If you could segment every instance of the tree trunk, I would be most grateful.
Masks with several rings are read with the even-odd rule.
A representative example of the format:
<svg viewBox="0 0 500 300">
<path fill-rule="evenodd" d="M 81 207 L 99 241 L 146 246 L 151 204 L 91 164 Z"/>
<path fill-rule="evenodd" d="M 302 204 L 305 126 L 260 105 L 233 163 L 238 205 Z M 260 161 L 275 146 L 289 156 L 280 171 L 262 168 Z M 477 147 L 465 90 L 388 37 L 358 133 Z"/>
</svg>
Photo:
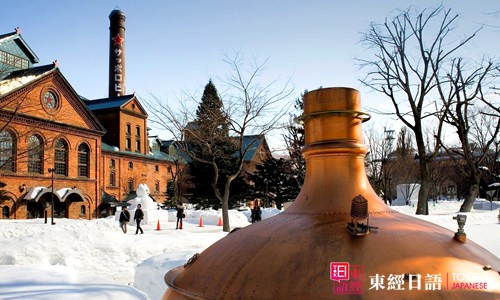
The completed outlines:
<svg viewBox="0 0 500 300">
<path fill-rule="evenodd" d="M 428 197 L 430 193 L 431 187 L 431 175 L 428 169 L 428 162 L 422 160 L 426 159 L 421 157 L 420 168 L 421 184 L 419 192 L 418 199 L 416 214 L 419 215 L 429 215 L 428 208 Z"/>
<path fill-rule="evenodd" d="M 223 230 L 224 232 L 228 232 L 230 231 L 229 218 L 228 209 L 229 211 L 228 199 L 228 195 L 224 195 L 222 203 L 222 212 Z"/>
<path fill-rule="evenodd" d="M 479 190 L 479 180 L 475 180 L 477 181 L 475 183 L 470 185 L 466 192 L 464 201 L 461 206 L 460 208 L 460 212 L 470 212 L 472 208 L 474 202 L 478 194 Z"/>
<path fill-rule="evenodd" d="M 422 182 L 421 185 L 419 192 L 418 199 L 416 214 L 419 215 L 427 215 L 429 214 L 428 209 L 428 196 L 430 192 L 431 186 L 429 183 L 426 183 Z"/>
</svg>

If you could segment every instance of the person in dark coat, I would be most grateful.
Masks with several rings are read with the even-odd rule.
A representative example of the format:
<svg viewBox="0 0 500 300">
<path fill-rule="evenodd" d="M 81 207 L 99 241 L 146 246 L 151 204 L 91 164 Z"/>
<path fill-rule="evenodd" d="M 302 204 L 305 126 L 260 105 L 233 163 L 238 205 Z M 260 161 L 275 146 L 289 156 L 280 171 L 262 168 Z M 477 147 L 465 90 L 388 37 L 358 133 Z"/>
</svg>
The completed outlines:
<svg viewBox="0 0 500 300">
<path fill-rule="evenodd" d="M 177 215 L 176 213 L 177 220 L 176 225 L 176 229 L 181 229 L 183 228 L 183 224 L 182 220 L 185 216 L 184 212 L 184 208 L 182 204 L 180 203 L 178 203 L 176 208 L 177 210 Z"/>
<path fill-rule="evenodd" d="M 253 223 L 257 222 L 261 220 L 261 216 L 262 212 L 259 205 L 259 201 L 255 199 L 253 208 L 251 210 L 251 219 L 252 223 Z"/>
<path fill-rule="evenodd" d="M 126 235 L 127 232 L 127 224 L 130 220 L 130 213 L 127 208 L 126 205 L 121 212 L 120 215 L 119 220 L 120 226 L 122 230 Z"/>
<path fill-rule="evenodd" d="M 140 225 L 140 224 L 144 217 L 144 213 L 141 208 L 141 204 L 138 204 L 134 216 L 134 220 L 135 220 L 137 224 L 136 235 L 137 235 L 139 231 L 143 234 L 143 230 Z"/>
</svg>

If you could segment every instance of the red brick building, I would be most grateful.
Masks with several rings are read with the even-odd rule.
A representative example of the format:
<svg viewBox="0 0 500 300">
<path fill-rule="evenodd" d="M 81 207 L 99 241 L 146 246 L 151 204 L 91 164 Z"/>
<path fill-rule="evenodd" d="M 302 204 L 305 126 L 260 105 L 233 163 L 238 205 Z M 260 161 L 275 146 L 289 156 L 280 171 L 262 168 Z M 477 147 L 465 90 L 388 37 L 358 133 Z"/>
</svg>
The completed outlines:
<svg viewBox="0 0 500 300">
<path fill-rule="evenodd" d="M 54 217 L 89 219 L 107 215 L 141 183 L 147 184 L 153 197 L 163 202 L 170 170 L 175 167 L 170 156 L 160 151 L 159 141 L 148 138 L 147 114 L 135 95 L 112 95 L 108 98 L 95 100 L 82 99 L 65 78 L 55 63 L 49 65 L 34 67 L 38 59 L 17 30 L 8 34 L 0 35 L 0 181 L 6 184 L 3 189 L 9 199 L 0 204 L 3 218 L 21 219 L 43 217 L 46 212 L 51 216 L 51 203 L 54 198 Z M 118 86 L 119 91 L 124 94 L 125 86 Z"/>
</svg>

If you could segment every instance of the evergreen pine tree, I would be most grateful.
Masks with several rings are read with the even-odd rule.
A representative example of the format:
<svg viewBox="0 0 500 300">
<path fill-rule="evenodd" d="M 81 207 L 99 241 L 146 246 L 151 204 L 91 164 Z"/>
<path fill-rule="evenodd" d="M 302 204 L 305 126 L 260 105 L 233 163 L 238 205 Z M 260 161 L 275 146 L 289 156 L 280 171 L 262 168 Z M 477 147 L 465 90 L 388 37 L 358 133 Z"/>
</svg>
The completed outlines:
<svg viewBox="0 0 500 300">
<path fill-rule="evenodd" d="M 189 146 L 191 154 L 194 158 L 189 164 L 189 171 L 193 187 L 189 191 L 191 202 L 198 204 L 199 207 L 208 207 L 219 208 L 221 204 L 214 192 L 213 185 L 216 184 L 216 188 L 222 193 L 226 180 L 227 174 L 233 171 L 235 163 L 235 156 L 233 155 L 237 149 L 235 146 L 234 141 L 229 135 L 229 120 L 223 109 L 223 104 L 214 85 L 211 80 L 205 87 L 201 101 L 196 112 L 196 119 L 188 125 L 189 127 L 184 136 L 185 140 Z"/>
<path fill-rule="evenodd" d="M 293 122 L 287 126 L 287 133 L 284 137 L 287 148 L 294 171 L 295 170 L 296 174 L 295 178 L 299 186 L 302 186 L 303 182 L 305 178 L 305 170 L 306 166 L 304 157 L 302 155 L 302 149 L 305 145 L 305 140 L 304 129 L 303 125 Z M 304 91 L 300 98 L 296 99 L 294 106 L 300 115 L 302 115 L 304 110 L 303 105 L 303 95 L 308 91 Z M 296 115 L 292 115 L 293 119 L 297 117 Z"/>
<path fill-rule="evenodd" d="M 280 158 L 279 159 L 271 157 L 263 162 L 262 164 L 256 166 L 256 171 L 248 176 L 250 180 L 254 182 L 254 197 L 262 199 L 266 206 L 270 206 L 273 201 L 280 210 L 283 203 L 294 200 L 300 191 L 300 187 L 295 178 L 297 175 L 295 171 L 291 160 Z"/>
</svg>

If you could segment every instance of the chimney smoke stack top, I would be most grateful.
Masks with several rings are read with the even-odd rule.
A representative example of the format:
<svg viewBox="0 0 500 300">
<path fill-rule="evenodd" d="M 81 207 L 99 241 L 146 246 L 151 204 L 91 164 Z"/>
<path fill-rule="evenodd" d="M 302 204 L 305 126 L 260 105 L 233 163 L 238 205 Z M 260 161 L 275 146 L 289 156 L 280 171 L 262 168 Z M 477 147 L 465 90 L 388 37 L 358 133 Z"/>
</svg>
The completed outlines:
<svg viewBox="0 0 500 300">
<path fill-rule="evenodd" d="M 126 93 L 125 80 L 125 20 L 126 18 L 124 13 L 120 9 L 115 9 L 109 14 L 110 24 L 110 29 L 109 64 L 109 90 L 108 97 L 114 97 L 122 96 Z"/>
</svg>

